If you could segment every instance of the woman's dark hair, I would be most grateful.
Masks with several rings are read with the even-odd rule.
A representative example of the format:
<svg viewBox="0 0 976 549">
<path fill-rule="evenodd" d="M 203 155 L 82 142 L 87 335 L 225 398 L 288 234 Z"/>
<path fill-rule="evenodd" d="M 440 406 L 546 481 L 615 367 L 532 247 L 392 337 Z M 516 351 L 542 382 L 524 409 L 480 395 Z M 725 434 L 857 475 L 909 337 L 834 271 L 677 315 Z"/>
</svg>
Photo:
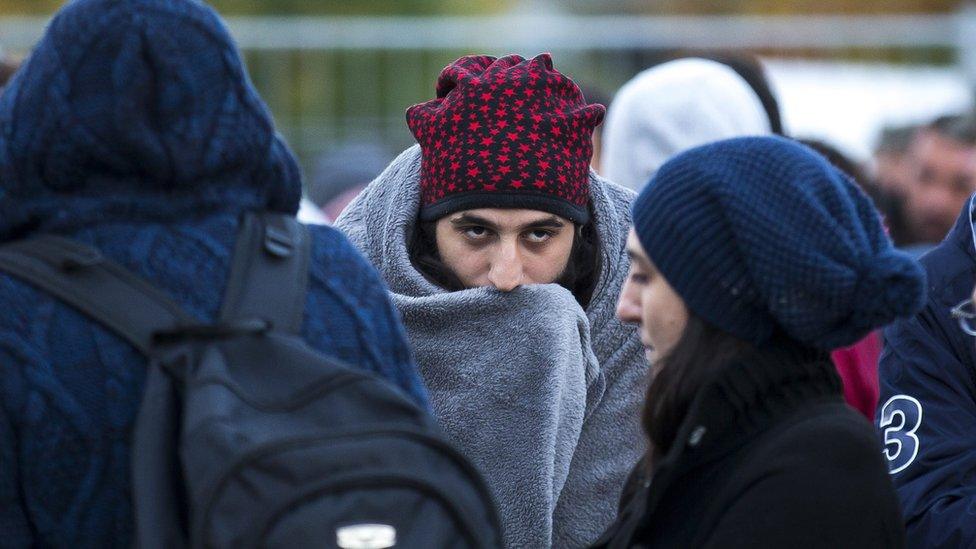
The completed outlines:
<svg viewBox="0 0 976 549">
<path fill-rule="evenodd" d="M 752 350 L 752 345 L 715 327 L 690 312 L 687 323 L 679 340 L 667 354 L 659 358 L 654 366 L 654 376 L 647 391 L 642 420 L 642 424 L 653 449 L 653 457 L 648 463 L 655 463 L 670 450 L 679 429 L 697 392 L 724 366 Z"/>
<path fill-rule="evenodd" d="M 577 225 L 569 261 L 566 269 L 555 282 L 570 291 L 583 309 L 588 306 L 597 282 L 601 268 L 599 241 L 591 211 L 591 221 L 581 226 Z M 449 291 L 457 291 L 466 289 L 459 278 L 444 264 L 439 255 L 436 244 L 435 221 L 417 223 L 408 243 L 409 254 L 414 267 L 432 283 Z"/>
</svg>

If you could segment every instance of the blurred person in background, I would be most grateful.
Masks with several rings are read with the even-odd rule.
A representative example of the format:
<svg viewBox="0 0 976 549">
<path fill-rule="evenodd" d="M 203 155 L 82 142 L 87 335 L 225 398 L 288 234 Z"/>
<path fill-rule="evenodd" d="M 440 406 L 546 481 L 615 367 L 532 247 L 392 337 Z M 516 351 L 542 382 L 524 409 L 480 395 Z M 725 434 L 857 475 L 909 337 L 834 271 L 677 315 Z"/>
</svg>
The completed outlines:
<svg viewBox="0 0 976 549">
<path fill-rule="evenodd" d="M 366 141 L 355 141 L 342 144 L 319 157 L 306 195 L 302 199 L 297 218 L 304 223 L 315 224 L 331 224 L 341 213 L 344 208 L 386 167 L 392 156 L 385 148 Z"/>
<path fill-rule="evenodd" d="M 880 404 L 877 413 L 877 424 L 885 445 L 884 452 L 895 487 L 901 499 L 909 547 L 976 547 L 976 308 L 973 304 L 973 287 L 976 280 L 976 196 L 972 196 L 964 204 L 954 226 L 944 240 L 919 260 L 928 275 L 929 294 L 924 309 L 913 318 L 897 322 L 884 331 L 885 347 L 879 364 Z"/>
<path fill-rule="evenodd" d="M 332 220 L 326 216 L 324 212 L 309 199 L 303 196 L 300 201 L 298 211 L 296 215 L 297 219 L 304 224 L 317 225 L 327 225 L 331 224 Z"/>
<path fill-rule="evenodd" d="M 715 60 L 699 58 L 685 58 L 664 63 L 641 72 L 619 90 L 609 106 L 605 131 L 601 174 L 612 181 L 635 190 L 640 190 L 664 162 L 676 154 L 698 145 L 731 137 L 770 134 L 779 121 L 778 110 L 769 111 L 752 85 L 730 66 Z"/>
<path fill-rule="evenodd" d="M 885 193 L 904 197 L 910 184 L 912 169 L 908 151 L 919 128 L 913 125 L 883 128 L 873 153 L 873 164 L 874 180 L 877 186 Z"/>
<path fill-rule="evenodd" d="M 393 154 L 385 148 L 372 142 L 360 141 L 350 141 L 331 149 L 319 157 L 315 165 L 314 173 L 309 186 L 308 198 L 331 220 L 337 219 L 346 206 L 374 179 L 382 172 L 393 158 Z"/>
<path fill-rule="evenodd" d="M 593 153 L 590 164 L 593 169 L 599 173 L 602 156 L 604 123 L 594 128 L 592 140 L 593 142 Z M 604 105 L 608 105 L 610 101 L 610 97 L 601 90 L 591 85 L 585 84 L 579 84 L 586 102 Z"/>
<path fill-rule="evenodd" d="M 850 179 L 808 148 L 780 137 L 746 137 L 727 140 L 691 149 L 664 164 L 633 205 L 634 227 L 628 240 L 632 269 L 620 297 L 618 316 L 640 327 L 642 339 L 654 361 L 642 422 L 653 451 L 635 470 L 623 495 L 619 518 L 595 546 L 600 548 L 745 547 L 891 548 L 905 545 L 899 505 L 870 424 L 843 402 L 840 381 L 827 353 L 863 338 L 868 332 L 919 310 L 924 300 L 925 278 L 915 260 L 893 248 L 870 201 Z"/>
<path fill-rule="evenodd" d="M 2 48 L 0 48 L 0 94 L 2 94 L 5 87 L 16 71 L 21 63 L 10 56 L 5 54 Z"/>
<path fill-rule="evenodd" d="M 247 210 L 295 214 L 302 189 L 295 157 L 275 131 L 271 115 L 246 74 L 240 54 L 216 12 L 197 0 L 74 0 L 60 11 L 0 99 L 0 243 L 48 232 L 79 240 L 145 279 L 204 322 L 213 322 L 221 306 L 241 217 Z M 16 278 L 0 274 L 0 534 L 3 547 L 131 547 L 133 542 L 132 472 L 133 434 L 146 380 L 146 358 L 126 340 L 53 297 Z M 421 405 L 427 400 L 398 316 L 378 274 L 340 233 L 328 227 L 313 227 L 302 338 L 314 349 L 391 381 Z"/>
<path fill-rule="evenodd" d="M 924 248 L 919 249 L 912 247 L 914 239 L 905 211 L 906 194 L 911 183 L 913 170 L 909 150 L 915 135 L 919 128 L 915 126 L 886 127 L 882 132 L 872 158 L 871 169 L 872 173 L 871 184 L 866 189 L 885 219 L 885 223 L 892 241 L 900 248 L 906 248 L 917 256 Z"/>
<path fill-rule="evenodd" d="M 909 234 L 904 247 L 916 253 L 923 253 L 941 241 L 951 229 L 959 211 L 976 188 L 976 119 L 971 115 L 955 115 L 940 117 L 916 132 L 909 147 L 909 179 L 904 194 L 904 211 Z"/>
<path fill-rule="evenodd" d="M 594 540 L 613 519 L 621 486 L 644 450 L 638 418 L 648 368 L 635 327 L 622 324 L 614 315 L 616 299 L 628 268 L 625 243 L 633 192 L 599 177 L 590 168 L 593 129 L 603 120 L 604 106 L 588 103 L 574 82 L 553 68 L 549 54 L 533 58 L 476 56 L 461 58 L 442 70 L 435 99 L 407 109 L 407 123 L 420 145 L 403 152 L 346 210 L 336 223 L 381 271 L 404 318 L 438 420 L 484 474 L 497 499 L 509 547 L 581 547 Z"/>
</svg>

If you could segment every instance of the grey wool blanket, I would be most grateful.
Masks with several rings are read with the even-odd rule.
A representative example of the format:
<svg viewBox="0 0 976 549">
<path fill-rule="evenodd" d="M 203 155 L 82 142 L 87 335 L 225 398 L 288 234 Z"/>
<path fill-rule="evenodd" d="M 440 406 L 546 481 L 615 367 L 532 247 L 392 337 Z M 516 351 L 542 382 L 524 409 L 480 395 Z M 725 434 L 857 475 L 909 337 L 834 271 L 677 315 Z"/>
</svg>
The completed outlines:
<svg viewBox="0 0 976 549">
<path fill-rule="evenodd" d="M 407 245 L 419 212 L 420 151 L 417 145 L 401 154 L 347 209 L 335 223 L 381 272 L 401 313 L 439 423 L 485 477 L 499 507 L 508 548 L 581 547 L 596 539 L 614 518 L 622 484 L 645 448 L 638 420 L 648 371 L 636 327 L 624 325 L 615 318 L 615 304 L 629 267 L 625 247 L 633 193 L 590 173 L 591 197 L 602 253 L 602 271 L 589 307 L 584 311 L 569 291 L 555 284 L 523 286 L 507 294 L 488 287 L 448 293 L 427 280 L 411 265 Z"/>
</svg>

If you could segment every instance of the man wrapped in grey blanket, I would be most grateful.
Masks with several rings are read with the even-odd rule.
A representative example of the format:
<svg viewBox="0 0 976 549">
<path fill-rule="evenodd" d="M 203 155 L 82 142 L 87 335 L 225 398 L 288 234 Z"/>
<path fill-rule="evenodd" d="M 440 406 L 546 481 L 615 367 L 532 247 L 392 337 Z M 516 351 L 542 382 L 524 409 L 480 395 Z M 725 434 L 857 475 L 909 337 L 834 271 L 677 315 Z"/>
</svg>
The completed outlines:
<svg viewBox="0 0 976 549">
<path fill-rule="evenodd" d="M 635 327 L 622 324 L 615 316 L 615 304 L 629 267 L 625 249 L 633 193 L 589 172 L 590 207 L 598 236 L 601 265 L 594 290 L 585 312 L 571 293 L 557 284 L 527 285 L 506 293 L 489 287 L 450 292 L 430 282 L 411 262 L 408 244 L 418 222 L 420 202 L 421 149 L 416 146 L 402 153 L 347 209 L 335 223 L 381 272 L 403 317 L 438 420 L 485 477 L 498 503 L 508 547 L 581 547 L 594 540 L 615 517 L 621 486 L 644 450 L 639 422 L 648 369 Z"/>
</svg>

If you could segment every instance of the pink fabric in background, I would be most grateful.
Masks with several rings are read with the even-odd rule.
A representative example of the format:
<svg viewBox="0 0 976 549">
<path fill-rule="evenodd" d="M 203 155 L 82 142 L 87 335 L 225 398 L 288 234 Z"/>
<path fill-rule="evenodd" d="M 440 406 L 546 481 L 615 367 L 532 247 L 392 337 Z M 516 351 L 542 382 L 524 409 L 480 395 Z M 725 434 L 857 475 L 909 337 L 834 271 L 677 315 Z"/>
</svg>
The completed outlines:
<svg viewBox="0 0 976 549">
<path fill-rule="evenodd" d="M 835 350 L 831 355 L 832 359 L 843 382 L 845 399 L 847 403 L 862 413 L 867 419 L 873 423 L 876 408 L 879 396 L 878 365 L 881 349 L 881 339 L 878 332 L 873 332 L 865 338 L 852 346 Z"/>
</svg>

